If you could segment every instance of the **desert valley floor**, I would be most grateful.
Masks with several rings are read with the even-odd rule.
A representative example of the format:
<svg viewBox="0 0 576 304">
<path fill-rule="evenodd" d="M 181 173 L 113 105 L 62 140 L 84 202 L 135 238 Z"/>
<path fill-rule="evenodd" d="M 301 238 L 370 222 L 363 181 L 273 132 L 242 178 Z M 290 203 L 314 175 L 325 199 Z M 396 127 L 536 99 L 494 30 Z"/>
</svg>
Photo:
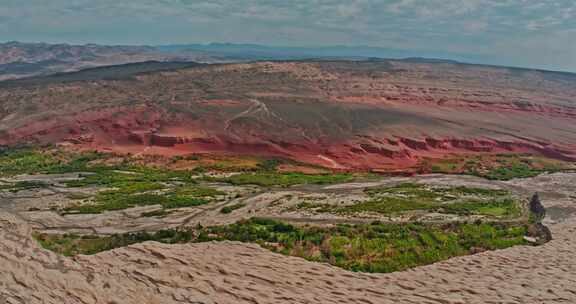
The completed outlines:
<svg viewBox="0 0 576 304">
<path fill-rule="evenodd" d="M 576 173 L 554 173 L 526 179 L 511 180 L 505 183 L 511 186 L 540 192 L 543 204 L 549 210 L 544 222 L 552 230 L 553 240 L 541 246 L 520 246 L 455 258 L 402 272 L 387 274 L 354 273 L 331 266 L 273 253 L 256 245 L 229 241 L 194 244 L 165 244 L 146 242 L 88 256 L 64 257 L 40 247 L 32 237 L 34 223 L 18 212 L 0 205 L 0 261 L 1 267 L 0 299 L 4 303 L 455 303 L 574 303 L 576 299 L 576 265 L 573 260 L 576 249 L 576 205 L 573 186 L 576 182 Z"/>
<path fill-rule="evenodd" d="M 0 81 L 0 304 L 69 303 L 120 304 L 129 303 L 197 303 L 214 304 L 257 303 L 412 303 L 438 304 L 501 303 L 576 303 L 576 92 L 576 74 L 412 58 L 403 60 L 292 60 L 210 64 L 150 61 L 87 69 L 75 72 Z"/>
</svg>

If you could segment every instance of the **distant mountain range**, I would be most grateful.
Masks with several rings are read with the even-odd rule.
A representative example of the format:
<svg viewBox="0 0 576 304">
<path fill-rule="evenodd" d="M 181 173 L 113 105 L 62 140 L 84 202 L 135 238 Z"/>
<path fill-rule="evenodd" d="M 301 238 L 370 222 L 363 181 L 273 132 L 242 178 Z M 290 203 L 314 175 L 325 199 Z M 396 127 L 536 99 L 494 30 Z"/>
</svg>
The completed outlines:
<svg viewBox="0 0 576 304">
<path fill-rule="evenodd" d="M 386 58 L 397 59 L 415 57 L 445 59 L 460 61 L 475 61 L 475 58 L 465 55 L 453 53 L 441 52 L 429 52 L 425 51 L 396 49 L 379 47 L 359 46 L 296 47 L 267 46 L 254 44 L 210 43 L 212 44 L 194 44 L 157 46 L 156 49 L 165 52 L 206 52 L 212 54 L 249 60 L 260 59 L 302 59 L 343 58 L 353 59 L 372 58 Z"/>
<path fill-rule="evenodd" d="M 339 59 L 368 60 L 375 58 L 404 59 L 413 62 L 443 62 L 452 63 L 463 62 L 484 64 L 498 62 L 497 59 L 476 55 L 415 50 L 405 50 L 379 47 L 359 46 L 297 47 L 285 47 L 244 44 L 219 43 L 149 46 L 112 46 L 91 44 L 81 45 L 34 43 L 9 42 L 0 44 L 0 80 L 23 78 L 33 76 L 40 76 L 58 73 L 77 71 L 88 68 L 149 61 L 168 62 L 228 63 L 235 62 L 264 60 Z"/>
<path fill-rule="evenodd" d="M 56 73 L 76 71 L 88 68 L 149 61 L 186 61 L 209 62 L 220 62 L 227 61 L 226 58 L 219 58 L 207 54 L 203 51 L 196 51 L 170 52 L 162 51 L 158 48 L 149 46 L 108 46 L 92 44 L 80 45 L 33 43 L 7 42 L 9 43 L 0 43 L 0 80 L 12 79 L 53 74 Z"/>
</svg>

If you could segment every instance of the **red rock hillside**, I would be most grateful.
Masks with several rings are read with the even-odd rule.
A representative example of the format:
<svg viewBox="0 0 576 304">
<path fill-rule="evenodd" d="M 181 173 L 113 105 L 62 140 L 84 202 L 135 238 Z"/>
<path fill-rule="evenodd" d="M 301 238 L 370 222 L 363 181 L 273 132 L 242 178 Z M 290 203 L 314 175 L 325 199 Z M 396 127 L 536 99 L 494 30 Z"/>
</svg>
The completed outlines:
<svg viewBox="0 0 576 304">
<path fill-rule="evenodd" d="M 113 80 L 91 78 L 85 81 L 82 72 L 66 77 L 42 78 L 0 83 L 0 146 L 24 143 L 69 143 L 85 148 L 123 152 L 173 155 L 191 153 L 224 153 L 279 156 L 338 169 L 389 169 L 413 166 L 421 157 L 441 157 L 449 154 L 522 152 L 542 155 L 565 160 L 576 160 L 576 74 L 447 63 L 375 60 L 369 61 L 267 62 L 200 66 L 170 71 L 144 73 Z"/>
</svg>

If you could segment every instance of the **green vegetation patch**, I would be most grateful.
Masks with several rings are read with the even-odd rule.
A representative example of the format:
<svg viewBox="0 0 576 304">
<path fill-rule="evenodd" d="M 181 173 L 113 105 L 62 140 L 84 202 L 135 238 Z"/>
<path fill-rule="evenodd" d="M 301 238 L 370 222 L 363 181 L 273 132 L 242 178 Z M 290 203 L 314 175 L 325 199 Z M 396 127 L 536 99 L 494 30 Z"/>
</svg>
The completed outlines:
<svg viewBox="0 0 576 304">
<path fill-rule="evenodd" d="M 122 210 L 138 206 L 155 205 L 160 205 L 165 209 L 171 209 L 197 206 L 206 204 L 212 201 L 216 196 L 226 194 L 215 189 L 189 185 L 183 186 L 161 191 L 153 192 L 148 192 L 153 190 L 164 189 L 163 185 L 155 183 L 128 183 L 127 187 L 104 191 L 97 193 L 92 202 L 73 205 L 65 209 L 63 213 L 80 213 L 85 214 L 100 213 L 105 211 Z M 151 213 L 144 216 L 153 216 Z"/>
<path fill-rule="evenodd" d="M 494 180 L 510 180 L 516 178 L 525 178 L 534 177 L 544 172 L 551 171 L 556 171 L 554 170 L 537 170 L 533 168 L 528 164 L 524 163 L 515 163 L 509 165 L 491 169 L 486 172 L 483 176 L 489 179 Z"/>
<path fill-rule="evenodd" d="M 0 154 L 0 176 L 12 176 L 20 174 L 37 174 L 42 173 L 46 174 L 57 173 L 76 172 L 83 171 L 88 168 L 90 162 L 99 159 L 105 158 L 108 154 L 96 152 L 90 152 L 78 153 L 66 152 L 59 150 L 49 150 L 43 151 L 26 147 L 25 149 L 18 149 L 2 151 Z"/>
<path fill-rule="evenodd" d="M 557 172 L 576 169 L 576 167 L 574 163 L 538 156 L 523 154 L 498 154 L 494 155 L 479 155 L 468 157 L 460 157 L 444 159 L 424 159 L 419 167 L 426 168 L 421 170 L 435 173 L 460 174 L 468 174 L 482 177 L 493 180 L 508 180 L 516 178 L 526 178 L 533 177 L 546 172 Z"/>
<path fill-rule="evenodd" d="M 66 256 L 72 256 L 80 254 L 94 254 L 104 251 L 146 241 L 157 241 L 165 243 L 180 243 L 192 241 L 193 232 L 186 230 L 163 230 L 155 233 L 140 232 L 108 236 L 88 235 L 66 234 L 33 234 L 34 238 L 46 249 L 59 253 Z"/>
<path fill-rule="evenodd" d="M 65 213 L 98 213 L 110 210 L 120 210 L 138 206 L 159 204 L 168 209 L 202 205 L 210 201 L 207 197 L 213 197 L 224 193 L 213 189 L 197 186 L 191 172 L 185 171 L 174 171 L 162 170 L 144 167 L 132 167 L 129 171 L 109 170 L 101 169 L 83 179 L 67 182 L 67 186 L 74 187 L 99 186 L 111 189 L 97 193 L 90 204 L 79 204 L 66 208 Z M 181 186 L 176 186 L 172 184 L 181 184 Z"/>
<path fill-rule="evenodd" d="M 10 183 L 0 184 L 0 190 L 8 190 L 12 192 L 16 192 L 24 190 L 46 188 L 50 185 L 45 182 L 41 181 L 19 181 L 14 183 Z"/>
<path fill-rule="evenodd" d="M 91 186 L 106 188 L 92 197 L 88 197 L 84 195 L 71 195 L 70 198 L 88 201 L 80 202 L 61 211 L 65 213 L 100 213 L 106 211 L 127 209 L 132 207 L 159 204 L 165 209 L 170 209 L 202 205 L 225 193 L 211 188 L 198 186 L 195 177 L 195 172 L 187 170 L 172 170 L 136 165 L 127 158 L 116 164 L 107 165 L 105 161 L 114 155 L 96 152 L 71 152 L 55 149 L 48 149 L 44 150 L 31 149 L 25 149 L 2 151 L 0 155 L 0 176 L 10 176 L 20 174 L 36 174 L 43 173 L 48 174 L 78 172 L 83 172 L 82 178 L 65 182 L 66 186 L 79 188 Z M 0 185 L 0 190 L 6 189 L 16 191 L 48 186 L 38 182 L 20 182 L 16 183 L 7 183 Z"/>
<path fill-rule="evenodd" d="M 0 176 L 11 176 L 19 174 L 42 172 L 50 171 L 59 166 L 58 161 L 49 155 L 35 151 L 26 149 L 26 150 L 7 151 L 0 155 Z"/>
<path fill-rule="evenodd" d="M 70 187 L 76 187 L 97 186 L 121 188 L 128 192 L 130 187 L 147 187 L 152 183 L 177 183 L 175 182 L 194 184 L 196 183 L 193 172 L 183 170 L 179 171 L 175 170 L 165 170 L 140 166 L 125 166 L 120 169 L 114 166 L 108 167 L 86 168 L 86 171 L 92 173 L 79 180 L 70 181 L 65 184 Z M 139 190 L 135 189 L 136 193 Z"/>
<path fill-rule="evenodd" d="M 234 175 L 226 178 L 213 179 L 212 180 L 229 183 L 235 185 L 246 185 L 251 184 L 266 187 L 278 186 L 285 187 L 300 184 L 328 184 L 345 182 L 352 179 L 352 175 L 348 174 L 333 174 L 311 175 L 299 173 L 276 173 L 268 172 L 270 173 L 261 172 L 259 173 L 246 173 Z"/>
<path fill-rule="evenodd" d="M 221 213 L 225 214 L 229 214 L 233 212 L 235 210 L 240 209 L 246 206 L 246 204 L 242 203 L 237 203 L 239 204 L 235 204 L 223 207 L 220 211 Z"/>
<path fill-rule="evenodd" d="M 335 227 L 298 227 L 277 221 L 262 219 L 250 219 L 226 226 L 206 227 L 198 227 L 188 230 L 168 230 L 151 233 L 142 232 L 102 237 L 83 237 L 75 235 L 37 235 L 36 237 L 45 248 L 67 255 L 88 254 L 150 240 L 168 243 L 202 242 L 228 240 L 256 243 L 270 250 L 287 255 L 301 257 L 313 261 L 324 262 L 353 271 L 372 272 L 390 272 L 402 270 L 484 250 L 491 250 L 526 244 L 523 237 L 527 232 L 527 227 L 523 225 L 489 224 L 485 223 L 432 225 L 416 224 L 386 224 L 378 223 L 358 225 L 339 225 Z"/>
<path fill-rule="evenodd" d="M 461 186 L 455 187 L 446 187 L 409 183 L 404 183 L 395 186 L 375 188 L 368 188 L 364 191 L 370 196 L 369 200 L 346 206 L 312 202 L 303 202 L 297 205 L 295 209 L 307 209 L 319 213 L 351 214 L 366 213 L 375 213 L 387 215 L 419 210 L 424 211 L 463 215 L 481 215 L 495 217 L 517 217 L 522 213 L 518 203 L 507 190 L 465 187 Z"/>
<path fill-rule="evenodd" d="M 464 215 L 480 214 L 495 217 L 513 217 L 521 215 L 521 210 L 517 202 L 511 198 L 507 197 L 506 198 L 494 199 L 484 201 L 478 200 L 472 200 L 465 202 L 461 202 L 449 204 L 442 206 L 439 211 L 445 213 L 450 213 Z"/>
</svg>

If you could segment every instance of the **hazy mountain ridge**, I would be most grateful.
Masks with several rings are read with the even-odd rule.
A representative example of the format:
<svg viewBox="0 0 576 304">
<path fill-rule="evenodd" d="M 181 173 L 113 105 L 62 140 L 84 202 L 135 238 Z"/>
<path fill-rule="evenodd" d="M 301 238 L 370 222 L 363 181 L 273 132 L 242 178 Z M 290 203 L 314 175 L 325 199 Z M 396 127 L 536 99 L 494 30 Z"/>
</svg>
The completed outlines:
<svg viewBox="0 0 576 304">
<path fill-rule="evenodd" d="M 111 46 L 91 44 L 81 45 L 34 43 L 9 42 L 0 44 L 0 80 L 12 79 L 53 74 L 58 73 L 76 71 L 89 68 L 139 62 L 154 61 L 194 61 L 207 62 L 224 61 L 223 58 L 212 57 L 201 51 L 173 52 L 163 52 L 154 47 L 148 46 Z"/>
<path fill-rule="evenodd" d="M 473 57 L 462 54 L 442 52 L 400 49 L 380 47 L 362 46 L 349 46 L 341 45 L 317 47 L 298 47 L 272 46 L 253 44 L 213 43 L 207 44 L 192 44 L 168 45 L 158 46 L 157 49 L 170 52 L 191 50 L 196 51 L 204 51 L 212 53 L 251 59 L 259 58 L 264 59 L 293 59 L 316 58 L 380 58 L 402 59 L 403 58 L 437 58 L 441 60 L 474 61 Z"/>
<path fill-rule="evenodd" d="M 498 59 L 475 54 L 465 54 L 420 50 L 409 50 L 379 47 L 359 46 L 292 47 L 272 46 L 253 44 L 218 43 L 200 44 L 181 44 L 150 46 L 85 44 L 81 45 L 13 42 L 0 43 L 0 81 L 4 80 L 46 75 L 65 72 L 73 72 L 88 68 L 151 61 L 164 62 L 168 61 L 185 62 L 191 61 L 203 63 L 224 63 L 269 60 L 322 60 L 345 59 L 350 60 L 397 59 L 417 63 L 445 63 L 454 64 L 461 63 L 484 64 L 499 63 Z M 513 69 L 530 71 L 534 69 L 512 68 Z"/>
</svg>

